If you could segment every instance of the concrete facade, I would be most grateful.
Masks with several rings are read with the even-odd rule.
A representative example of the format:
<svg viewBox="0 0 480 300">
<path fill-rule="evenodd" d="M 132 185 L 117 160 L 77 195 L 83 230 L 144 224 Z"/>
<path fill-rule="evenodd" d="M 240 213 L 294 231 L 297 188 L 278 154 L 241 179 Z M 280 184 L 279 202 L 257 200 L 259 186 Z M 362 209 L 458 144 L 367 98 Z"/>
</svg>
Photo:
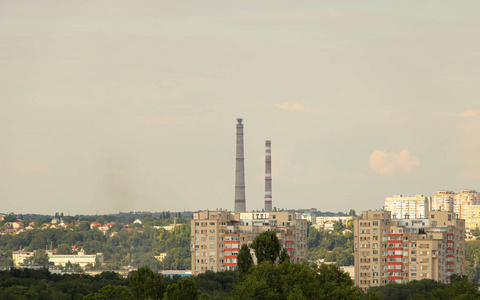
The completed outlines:
<svg viewBox="0 0 480 300">
<path fill-rule="evenodd" d="M 292 261 L 299 262 L 307 258 L 307 221 L 302 219 L 298 213 L 286 212 L 262 212 L 232 213 L 225 211 L 201 211 L 194 214 L 194 218 L 191 222 L 192 275 L 202 273 L 208 270 L 217 271 L 235 270 L 237 266 L 237 256 L 242 244 L 251 245 L 256 236 L 265 231 L 275 231 L 283 247 L 287 249 Z M 253 248 L 251 252 L 254 258 Z"/>
<path fill-rule="evenodd" d="M 244 137 L 242 119 L 237 119 L 236 132 L 236 163 L 235 186 L 235 192 L 234 211 L 238 213 L 239 212 L 246 212 L 245 186 L 245 182 L 244 159 Z"/>
<path fill-rule="evenodd" d="M 392 219 L 415 218 L 424 218 L 428 215 L 430 203 L 430 197 L 425 197 L 422 195 L 416 195 L 413 197 L 405 197 L 401 195 L 395 195 L 392 197 L 386 197 L 384 211 L 392 211 Z"/>
<path fill-rule="evenodd" d="M 432 197 L 431 206 L 431 210 L 436 211 L 448 211 L 453 212 L 454 203 L 456 194 L 452 191 L 448 191 L 444 190 L 443 191 L 439 191 Z"/>
<path fill-rule="evenodd" d="M 451 274 L 455 273 L 461 275 L 465 274 L 465 220 L 457 219 L 452 212 L 432 211 L 425 219 L 392 219 L 390 211 L 365 211 L 362 216 L 354 219 L 354 236 L 355 284 L 365 291 L 370 287 L 384 285 L 388 283 L 404 283 L 412 280 L 431 279 L 445 283 L 449 283 Z"/>
</svg>

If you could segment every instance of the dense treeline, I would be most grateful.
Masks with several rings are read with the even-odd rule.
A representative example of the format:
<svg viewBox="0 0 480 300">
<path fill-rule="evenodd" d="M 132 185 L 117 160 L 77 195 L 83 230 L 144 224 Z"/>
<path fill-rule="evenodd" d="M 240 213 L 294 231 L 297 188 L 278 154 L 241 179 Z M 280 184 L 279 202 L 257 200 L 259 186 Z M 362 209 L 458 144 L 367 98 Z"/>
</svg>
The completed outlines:
<svg viewBox="0 0 480 300">
<path fill-rule="evenodd" d="M 347 226 L 343 226 L 341 222 L 336 222 L 333 231 L 330 231 L 322 229 L 318 229 L 310 226 L 307 233 L 308 257 L 311 260 L 325 259 L 325 261 L 334 262 L 341 266 L 353 265 L 354 261 L 353 254 L 353 234 L 351 231 L 353 228 L 353 224 L 349 223 Z"/>
<path fill-rule="evenodd" d="M 476 241 L 472 242 L 466 242 L 466 254 L 465 258 L 466 268 L 466 274 L 473 283 L 480 284 L 480 241 Z"/>
<path fill-rule="evenodd" d="M 412 281 L 405 284 L 397 284 L 393 283 L 380 287 L 371 288 L 367 295 L 371 299 L 391 300 L 412 299 L 429 299 L 448 300 L 452 299 L 461 300 L 480 299 L 480 293 L 477 284 L 470 282 L 467 276 L 459 276 L 454 273 L 451 277 L 451 284 L 449 285 L 429 279 L 423 279 L 419 281 Z"/>
<path fill-rule="evenodd" d="M 105 267 L 109 269 L 118 269 L 122 266 L 133 266 L 137 267 L 145 265 L 156 271 L 160 269 L 189 269 L 191 264 L 189 248 L 190 242 L 190 221 L 185 219 L 176 219 L 176 223 L 184 223 L 184 225 L 175 227 L 171 230 L 157 229 L 152 226 L 165 226 L 173 223 L 174 219 L 161 219 L 145 218 L 143 226 L 136 224 L 131 224 L 131 231 L 123 230 L 124 226 L 117 222 L 110 230 L 118 233 L 114 235 L 104 234 L 95 227 L 91 228 L 89 222 L 84 220 L 77 226 L 55 229 L 36 229 L 27 231 L 14 235 L 4 235 L 0 237 L 0 266 L 8 267 L 12 266 L 11 255 L 12 251 L 23 249 L 29 251 L 48 248 L 57 249 L 57 253 L 67 254 L 72 252 L 72 246 L 83 249 L 87 254 L 104 253 L 104 259 L 107 263 Z M 154 256 L 164 252 L 168 253 L 166 257 L 161 263 Z"/>
<path fill-rule="evenodd" d="M 192 277 L 184 277 L 176 276 L 170 277 L 155 273 L 147 267 L 142 267 L 138 271 L 130 273 L 129 277 L 124 280 L 118 273 L 107 271 L 95 276 L 81 274 L 52 274 L 46 268 L 37 270 L 31 269 L 13 269 L 6 271 L 0 271 L 0 299 L 53 299 L 57 300 L 70 299 L 100 300 L 111 299 L 125 300 L 136 299 L 230 299 L 230 294 L 237 282 L 237 272 L 209 272 Z"/>
</svg>

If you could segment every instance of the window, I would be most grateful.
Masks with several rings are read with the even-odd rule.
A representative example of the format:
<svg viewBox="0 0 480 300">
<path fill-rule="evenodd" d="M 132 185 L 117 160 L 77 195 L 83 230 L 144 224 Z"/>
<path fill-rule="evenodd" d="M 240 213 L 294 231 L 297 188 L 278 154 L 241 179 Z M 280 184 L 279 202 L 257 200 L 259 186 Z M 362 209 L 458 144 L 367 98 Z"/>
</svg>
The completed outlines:
<svg viewBox="0 0 480 300">
<path fill-rule="evenodd" d="M 209 236 L 209 240 L 212 241 L 216 240 L 215 239 L 215 236 Z"/>
</svg>

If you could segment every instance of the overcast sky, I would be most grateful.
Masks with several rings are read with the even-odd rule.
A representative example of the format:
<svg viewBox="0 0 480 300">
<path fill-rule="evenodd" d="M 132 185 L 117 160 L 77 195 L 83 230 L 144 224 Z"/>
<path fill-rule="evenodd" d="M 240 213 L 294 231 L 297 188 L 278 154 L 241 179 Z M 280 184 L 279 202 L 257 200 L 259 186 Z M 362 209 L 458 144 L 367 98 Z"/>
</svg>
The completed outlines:
<svg viewBox="0 0 480 300">
<path fill-rule="evenodd" d="M 474 1 L 157 1 L 88 1 L 14 1 L 0 0 L 0 212 L 87 214 L 132 211 L 193 210 L 224 208 L 232 210 L 234 202 L 235 118 L 244 117 L 247 210 L 262 209 L 264 201 L 264 140 L 272 139 L 273 206 L 284 208 L 316 208 L 322 211 L 381 209 L 386 196 L 423 194 L 429 196 L 440 190 L 480 189 L 480 1 Z"/>
</svg>

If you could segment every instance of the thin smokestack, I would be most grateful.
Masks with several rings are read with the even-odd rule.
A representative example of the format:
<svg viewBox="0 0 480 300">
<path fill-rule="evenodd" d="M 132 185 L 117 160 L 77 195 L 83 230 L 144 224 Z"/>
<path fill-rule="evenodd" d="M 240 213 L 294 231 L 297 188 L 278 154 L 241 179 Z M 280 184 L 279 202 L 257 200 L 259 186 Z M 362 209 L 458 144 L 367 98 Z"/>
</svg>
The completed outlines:
<svg viewBox="0 0 480 300">
<path fill-rule="evenodd" d="M 236 132 L 236 165 L 235 188 L 235 201 L 234 212 L 246 212 L 245 189 L 245 183 L 244 160 L 244 150 L 243 129 L 242 118 L 237 119 Z"/>
<path fill-rule="evenodd" d="M 272 210 L 272 184 L 271 163 L 271 142 L 272 141 L 268 140 L 265 143 L 265 195 L 265 212 L 271 212 Z"/>
</svg>

